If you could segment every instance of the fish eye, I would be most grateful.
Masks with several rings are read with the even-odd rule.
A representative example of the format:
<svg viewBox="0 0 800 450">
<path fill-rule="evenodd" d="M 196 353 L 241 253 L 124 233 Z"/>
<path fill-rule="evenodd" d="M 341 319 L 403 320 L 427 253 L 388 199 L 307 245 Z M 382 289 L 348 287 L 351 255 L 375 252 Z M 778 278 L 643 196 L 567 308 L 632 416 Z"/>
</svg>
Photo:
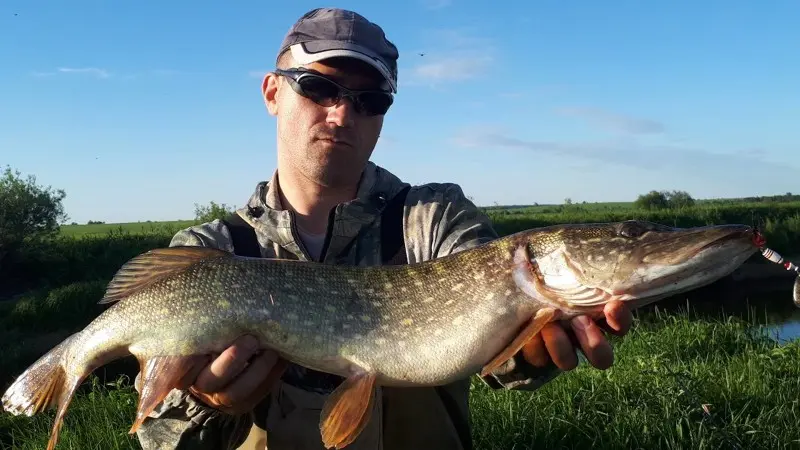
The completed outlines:
<svg viewBox="0 0 800 450">
<path fill-rule="evenodd" d="M 638 221 L 626 221 L 621 223 L 618 229 L 618 235 L 629 238 L 635 238 L 640 236 L 650 229 L 644 224 Z"/>
<path fill-rule="evenodd" d="M 668 231 L 674 228 L 658 223 L 640 220 L 628 220 L 619 224 L 617 232 L 621 236 L 629 238 L 636 238 L 648 232 L 659 232 Z"/>
</svg>

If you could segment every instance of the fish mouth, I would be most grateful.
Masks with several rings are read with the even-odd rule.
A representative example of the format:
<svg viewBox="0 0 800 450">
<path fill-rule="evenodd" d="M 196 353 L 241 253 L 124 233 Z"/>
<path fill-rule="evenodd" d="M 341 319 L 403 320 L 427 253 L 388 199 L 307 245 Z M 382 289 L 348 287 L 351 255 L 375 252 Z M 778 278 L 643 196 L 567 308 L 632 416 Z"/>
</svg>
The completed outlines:
<svg viewBox="0 0 800 450">
<path fill-rule="evenodd" d="M 732 226 L 729 230 L 720 236 L 713 239 L 698 248 L 696 252 L 690 253 L 690 257 L 694 256 L 703 251 L 719 247 L 733 241 L 744 244 L 752 244 L 752 249 L 754 250 L 765 245 L 766 241 L 762 234 L 753 228 L 741 226 Z"/>
<path fill-rule="evenodd" d="M 668 240 L 672 245 L 681 247 L 670 252 L 667 245 L 661 249 L 660 256 L 648 255 L 642 258 L 642 268 L 631 270 L 627 279 L 607 291 L 617 295 L 639 299 L 648 298 L 652 301 L 668 296 L 688 291 L 708 284 L 729 274 L 765 244 L 766 240 L 760 232 L 752 227 L 740 225 L 723 225 L 699 228 Z M 688 239 L 688 243 L 681 242 Z"/>
<path fill-rule="evenodd" d="M 762 234 L 752 227 L 743 225 L 717 225 L 713 226 L 700 227 L 682 231 L 649 241 L 645 241 L 640 254 L 636 255 L 636 251 L 632 252 L 632 261 L 638 260 L 642 263 L 677 265 L 690 261 L 702 253 L 709 253 L 717 250 L 724 251 L 729 248 L 739 247 L 743 249 L 755 251 L 766 243 Z"/>
</svg>

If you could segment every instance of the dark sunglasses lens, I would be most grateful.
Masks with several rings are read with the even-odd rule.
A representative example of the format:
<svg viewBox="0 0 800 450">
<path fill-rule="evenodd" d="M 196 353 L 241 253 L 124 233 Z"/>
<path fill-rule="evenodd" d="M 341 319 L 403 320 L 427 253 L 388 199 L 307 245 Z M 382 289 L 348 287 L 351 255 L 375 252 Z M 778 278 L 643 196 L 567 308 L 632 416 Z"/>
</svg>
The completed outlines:
<svg viewBox="0 0 800 450">
<path fill-rule="evenodd" d="M 298 81 L 304 92 L 307 96 L 317 103 L 323 106 L 331 106 L 335 104 L 339 98 L 340 92 L 337 86 L 330 82 L 322 78 L 314 76 L 303 76 Z"/>
<path fill-rule="evenodd" d="M 363 93 L 359 94 L 358 99 L 361 108 L 368 114 L 385 114 L 391 105 L 393 100 L 389 94 L 381 93 Z"/>
</svg>

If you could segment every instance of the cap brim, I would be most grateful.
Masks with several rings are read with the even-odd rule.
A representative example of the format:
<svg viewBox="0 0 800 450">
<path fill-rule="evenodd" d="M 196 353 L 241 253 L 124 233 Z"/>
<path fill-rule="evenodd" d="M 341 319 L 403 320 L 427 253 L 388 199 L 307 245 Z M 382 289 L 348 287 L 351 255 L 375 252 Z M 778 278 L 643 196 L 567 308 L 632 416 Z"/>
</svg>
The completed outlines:
<svg viewBox="0 0 800 450">
<path fill-rule="evenodd" d="M 300 43 L 292 45 L 290 49 L 293 59 L 303 65 L 334 57 L 348 57 L 360 60 L 368 64 L 379 72 L 385 79 L 389 85 L 393 93 L 397 92 L 396 82 L 393 77 L 390 70 L 371 52 L 363 47 L 353 44 L 348 44 L 340 42 L 334 42 L 316 41 L 312 43 Z"/>
</svg>

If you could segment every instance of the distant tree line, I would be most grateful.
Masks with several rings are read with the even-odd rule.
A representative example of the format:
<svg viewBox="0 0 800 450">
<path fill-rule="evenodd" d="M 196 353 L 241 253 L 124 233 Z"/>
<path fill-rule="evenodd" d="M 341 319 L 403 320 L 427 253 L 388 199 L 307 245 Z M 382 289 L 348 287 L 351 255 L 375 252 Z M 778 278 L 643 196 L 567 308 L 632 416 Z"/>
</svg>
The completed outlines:
<svg viewBox="0 0 800 450">
<path fill-rule="evenodd" d="M 704 203 L 723 203 L 727 204 L 732 203 L 775 203 L 796 202 L 800 202 L 800 194 L 792 194 L 791 192 L 787 192 L 781 195 L 761 196 L 744 197 L 732 199 L 710 199 L 704 200 Z"/>
</svg>

